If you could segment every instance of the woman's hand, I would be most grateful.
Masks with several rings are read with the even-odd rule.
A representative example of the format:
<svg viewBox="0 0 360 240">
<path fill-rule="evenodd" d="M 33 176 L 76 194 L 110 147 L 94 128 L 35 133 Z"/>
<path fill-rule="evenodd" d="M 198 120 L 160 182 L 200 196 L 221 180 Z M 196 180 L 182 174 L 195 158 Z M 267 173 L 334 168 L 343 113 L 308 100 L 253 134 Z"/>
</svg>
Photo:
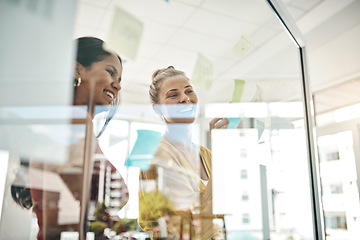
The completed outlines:
<svg viewBox="0 0 360 240">
<path fill-rule="evenodd" d="M 211 130 L 214 129 L 226 129 L 228 127 L 229 123 L 229 122 L 228 118 L 216 118 L 212 119 L 209 123 L 210 136 L 211 138 Z"/>
</svg>

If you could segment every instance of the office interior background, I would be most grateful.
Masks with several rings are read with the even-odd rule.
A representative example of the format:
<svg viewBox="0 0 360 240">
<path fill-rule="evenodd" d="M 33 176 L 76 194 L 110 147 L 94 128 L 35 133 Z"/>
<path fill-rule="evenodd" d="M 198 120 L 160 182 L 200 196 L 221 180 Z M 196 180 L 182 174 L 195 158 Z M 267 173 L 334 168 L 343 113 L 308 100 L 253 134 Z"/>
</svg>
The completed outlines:
<svg viewBox="0 0 360 240">
<path fill-rule="evenodd" d="M 0 4 L 0 94 L 0 112 L 18 113 L 20 118 L 35 119 L 33 113 L 46 120 L 58 117 L 49 107 L 70 104 L 74 48 L 73 39 L 84 36 L 94 36 L 102 39 L 123 58 L 121 104 L 113 120 L 99 140 L 103 154 L 96 155 L 99 173 L 103 168 L 103 188 L 98 190 L 96 200 L 105 202 L 112 217 L 123 219 L 136 219 L 138 214 L 138 167 L 124 164 L 137 140 L 137 130 L 146 129 L 164 132 L 163 121 L 153 112 L 148 95 L 152 71 L 171 65 L 185 72 L 193 83 L 200 99 L 199 115 L 193 130 L 194 141 L 213 150 L 213 212 L 226 217 L 214 220 L 215 224 L 226 225 L 226 239 L 306 239 L 355 240 L 360 238 L 360 124 L 360 0 L 290 0 L 276 1 L 254 0 L 82 0 L 78 1 L 36 0 L 3 0 Z M 36 239 L 37 226 L 35 216 L 16 206 L 6 205 L 8 189 L 19 161 L 12 162 L 9 144 L 1 144 L 0 205 L 1 220 L 0 239 Z M 215 117 L 229 118 L 237 123 L 232 129 L 215 130 L 209 138 L 208 121 Z M 45 151 L 41 154 L 27 149 L 19 153 L 49 158 L 51 163 L 61 158 Z M 3 141 L 7 137 L 6 129 L 16 129 L 15 125 L 9 127 L 9 115 L 1 114 Z M 304 41 L 306 62 L 303 66 L 298 47 L 294 41 L 297 37 Z M 129 191 L 129 199 L 125 207 L 119 198 L 122 194 L 122 184 L 126 184 Z M 276 14 L 285 17 L 301 36 L 284 27 Z M 125 182 L 117 181 L 118 176 L 104 163 L 107 158 L 123 177 Z M 40 134 L 61 134 L 53 129 L 49 131 L 43 126 L 34 129 Z M 89 199 L 89 215 L 97 208 Z M 15 137 L 22 138 L 21 133 L 14 131 Z M 306 116 L 306 104 L 312 108 Z M 22 219 L 20 225 L 16 217 L 25 215 Z M 306 96 L 304 85 L 308 88 L 310 95 Z M 279 4 L 281 11 L 274 11 Z M 15 149 L 24 145 L 14 144 Z M 268 3 L 276 2 L 275 7 Z"/>
</svg>

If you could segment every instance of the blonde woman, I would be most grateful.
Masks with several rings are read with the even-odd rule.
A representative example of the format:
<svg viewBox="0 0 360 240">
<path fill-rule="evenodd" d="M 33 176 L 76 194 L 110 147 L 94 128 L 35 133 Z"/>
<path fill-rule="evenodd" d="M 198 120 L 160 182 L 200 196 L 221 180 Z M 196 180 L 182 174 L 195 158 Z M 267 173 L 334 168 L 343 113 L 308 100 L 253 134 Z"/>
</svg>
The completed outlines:
<svg viewBox="0 0 360 240">
<path fill-rule="evenodd" d="M 207 240 L 220 235 L 220 230 L 213 227 L 212 220 L 212 200 L 211 167 L 211 151 L 205 147 L 194 144 L 191 140 L 191 126 L 196 117 L 198 97 L 185 73 L 171 66 L 164 69 L 157 70 L 153 73 L 149 93 L 155 112 L 161 116 L 166 125 L 166 131 L 156 153 L 149 170 L 140 174 L 140 208 L 139 225 L 146 231 L 152 232 L 152 239 L 181 239 L 183 235 L 198 236 Z M 156 182 L 156 188 L 151 190 L 157 194 L 156 200 L 146 186 L 151 181 Z"/>
</svg>

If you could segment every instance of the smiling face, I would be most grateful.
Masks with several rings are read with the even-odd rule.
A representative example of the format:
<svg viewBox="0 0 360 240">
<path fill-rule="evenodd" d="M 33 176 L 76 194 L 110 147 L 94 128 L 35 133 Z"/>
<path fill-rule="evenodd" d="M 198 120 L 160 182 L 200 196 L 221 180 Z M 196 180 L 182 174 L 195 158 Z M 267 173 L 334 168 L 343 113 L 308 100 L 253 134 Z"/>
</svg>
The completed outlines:
<svg viewBox="0 0 360 240">
<path fill-rule="evenodd" d="M 158 99 L 159 99 L 158 103 L 161 107 L 161 113 L 165 119 L 166 123 L 190 123 L 194 122 L 195 118 L 196 106 L 198 99 L 196 94 L 189 82 L 187 77 L 183 75 L 177 75 L 165 79 L 161 82 L 159 90 Z"/>
<path fill-rule="evenodd" d="M 79 87 L 77 87 L 76 93 L 74 99 L 74 105 L 89 105 L 91 102 L 95 105 L 109 105 L 114 99 L 118 94 L 121 88 L 120 84 L 122 72 L 122 66 L 118 57 L 112 54 L 100 61 L 92 63 L 90 67 L 85 67 L 78 63 L 77 64 L 77 70 L 75 76 L 76 80 L 79 76 L 81 79 L 81 83 Z"/>
</svg>

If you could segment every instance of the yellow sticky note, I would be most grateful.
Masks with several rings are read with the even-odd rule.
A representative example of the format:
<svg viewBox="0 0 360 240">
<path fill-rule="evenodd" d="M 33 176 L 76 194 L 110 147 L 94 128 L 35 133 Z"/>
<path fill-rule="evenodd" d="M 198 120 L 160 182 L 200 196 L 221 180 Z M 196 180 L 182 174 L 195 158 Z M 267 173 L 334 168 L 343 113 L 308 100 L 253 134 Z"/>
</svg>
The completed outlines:
<svg viewBox="0 0 360 240">
<path fill-rule="evenodd" d="M 198 56 L 197 61 L 194 68 L 192 77 L 191 81 L 193 84 L 198 86 L 204 89 L 209 90 L 211 87 L 213 80 L 213 63 L 208 59 L 199 53 Z"/>
<path fill-rule="evenodd" d="M 247 35 L 243 34 L 240 39 L 235 45 L 232 49 L 233 53 L 240 58 L 242 58 L 250 51 L 252 47 L 250 39 Z"/>
<path fill-rule="evenodd" d="M 233 103 L 237 103 L 241 101 L 241 100 L 245 85 L 245 81 L 243 80 L 238 79 L 234 79 L 235 85 L 233 93 L 232 102 Z"/>
<path fill-rule="evenodd" d="M 106 46 L 109 50 L 112 50 L 118 53 L 123 54 L 130 59 L 135 60 L 140 43 L 143 32 L 144 24 L 133 15 L 118 7 L 116 7 L 109 34 Z"/>
</svg>

